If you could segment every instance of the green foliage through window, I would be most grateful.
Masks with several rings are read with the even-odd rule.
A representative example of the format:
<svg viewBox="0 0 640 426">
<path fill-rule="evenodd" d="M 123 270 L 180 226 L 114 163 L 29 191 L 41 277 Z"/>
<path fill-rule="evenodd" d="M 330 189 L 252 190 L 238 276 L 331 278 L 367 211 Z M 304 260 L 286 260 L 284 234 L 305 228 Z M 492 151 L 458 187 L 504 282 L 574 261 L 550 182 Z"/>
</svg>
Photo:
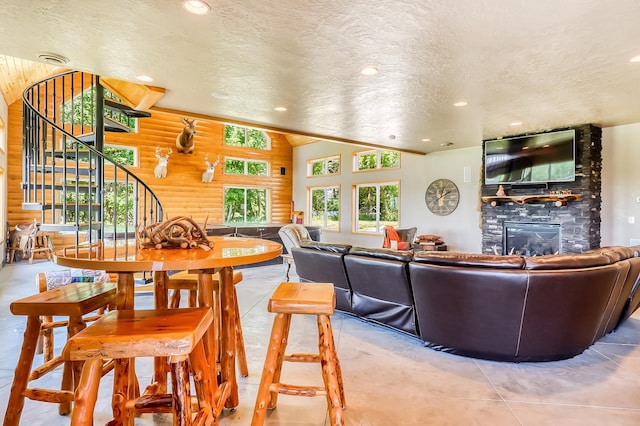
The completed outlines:
<svg viewBox="0 0 640 426">
<path fill-rule="evenodd" d="M 119 164 L 131 166 L 135 166 L 135 148 L 126 147 L 120 146 L 113 146 L 109 145 L 104 147 L 103 153 L 115 162 Z"/>
<path fill-rule="evenodd" d="M 400 156 L 399 152 L 390 150 L 373 150 L 371 151 L 367 151 L 359 152 L 354 155 L 355 159 L 354 164 L 354 171 L 361 171 L 381 169 L 392 168 L 397 168 L 400 164 Z"/>
<path fill-rule="evenodd" d="M 269 144 L 269 139 L 263 131 L 244 127 L 229 125 L 224 125 L 224 144 L 228 145 L 267 150 L 270 149 Z"/>
<path fill-rule="evenodd" d="M 224 205 L 225 223 L 267 223 L 268 202 L 267 201 L 267 189 L 260 188 L 226 187 L 224 190 Z"/>
<path fill-rule="evenodd" d="M 308 163 L 307 176 L 317 176 L 339 174 L 340 172 L 340 156 L 332 156 L 314 160 L 310 160 Z"/>
<path fill-rule="evenodd" d="M 88 127 L 94 127 L 95 115 L 94 111 L 95 105 L 95 85 L 86 90 L 69 101 L 62 104 L 61 109 L 62 123 Z M 135 131 L 137 122 L 135 118 L 128 117 L 121 112 L 104 107 L 104 116 L 110 119 L 128 126 L 133 131 Z M 120 103 L 124 103 L 118 97 L 107 89 L 104 89 L 104 98 L 113 100 Z"/>
<path fill-rule="evenodd" d="M 399 184 L 395 182 L 372 184 L 366 184 L 356 185 L 357 206 L 356 219 L 356 232 L 382 232 L 382 227 L 386 225 L 391 225 L 397 227 L 399 223 L 399 204 L 398 200 L 399 192 Z"/>
<path fill-rule="evenodd" d="M 254 161 L 241 159 L 229 158 L 225 158 L 224 169 L 225 173 L 230 174 L 237 174 L 253 176 L 268 176 L 268 162 L 264 161 Z"/>
<path fill-rule="evenodd" d="M 318 226 L 328 230 L 339 231 L 340 191 L 338 186 L 332 186 L 328 187 L 316 187 L 310 189 L 311 213 L 311 225 Z"/>
</svg>

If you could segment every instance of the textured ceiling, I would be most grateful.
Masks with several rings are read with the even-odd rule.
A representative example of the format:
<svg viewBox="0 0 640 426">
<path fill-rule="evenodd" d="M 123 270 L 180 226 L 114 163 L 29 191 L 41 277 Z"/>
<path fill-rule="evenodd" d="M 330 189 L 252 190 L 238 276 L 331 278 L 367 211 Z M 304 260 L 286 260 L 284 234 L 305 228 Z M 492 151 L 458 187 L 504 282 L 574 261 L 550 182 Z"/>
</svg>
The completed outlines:
<svg viewBox="0 0 640 426">
<path fill-rule="evenodd" d="M 202 17 L 186 13 L 179 0 L 94 1 L 78 0 L 0 1 L 0 54 L 37 61 L 39 52 L 54 52 L 70 58 L 69 67 L 132 82 L 138 74 L 153 76 L 153 85 L 167 89 L 157 106 L 248 122 L 308 136 L 363 142 L 422 152 L 442 150 L 441 143 L 452 142 L 454 148 L 479 145 L 483 139 L 588 123 L 605 126 L 640 122 L 640 63 L 630 63 L 631 58 L 640 54 L 640 0 L 537 0 L 436 0 L 408 1 L 351 0 L 209 1 L 213 11 Z M 379 74 L 367 77 L 359 73 L 364 66 L 377 66 Z M 467 101 L 466 107 L 453 107 L 454 102 Z M 287 106 L 287 112 L 274 111 L 275 106 Z M 514 127 L 509 124 L 518 121 L 524 124 Z"/>
</svg>

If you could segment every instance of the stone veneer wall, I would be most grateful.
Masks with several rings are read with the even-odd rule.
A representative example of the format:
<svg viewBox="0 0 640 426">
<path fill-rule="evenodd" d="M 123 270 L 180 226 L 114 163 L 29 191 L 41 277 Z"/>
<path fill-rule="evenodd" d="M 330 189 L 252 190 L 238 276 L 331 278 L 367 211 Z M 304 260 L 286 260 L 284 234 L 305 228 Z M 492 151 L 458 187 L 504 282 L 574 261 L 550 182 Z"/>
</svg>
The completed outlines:
<svg viewBox="0 0 640 426">
<path fill-rule="evenodd" d="M 493 206 L 489 203 L 482 203 L 482 252 L 489 254 L 503 254 L 503 221 L 554 223 L 561 225 L 561 245 L 563 253 L 577 253 L 600 246 L 601 176 L 602 159 L 601 154 L 601 129 L 591 125 L 576 126 L 576 178 L 575 182 L 550 183 L 545 187 L 540 185 L 518 186 L 504 186 L 507 195 L 530 195 L 547 194 L 551 191 L 571 190 L 573 194 L 580 194 L 582 198 L 580 202 L 568 202 L 566 206 L 556 207 L 553 202 L 541 203 L 519 204 L 511 202 Z M 482 196 L 494 196 L 499 185 L 482 185 Z"/>
</svg>

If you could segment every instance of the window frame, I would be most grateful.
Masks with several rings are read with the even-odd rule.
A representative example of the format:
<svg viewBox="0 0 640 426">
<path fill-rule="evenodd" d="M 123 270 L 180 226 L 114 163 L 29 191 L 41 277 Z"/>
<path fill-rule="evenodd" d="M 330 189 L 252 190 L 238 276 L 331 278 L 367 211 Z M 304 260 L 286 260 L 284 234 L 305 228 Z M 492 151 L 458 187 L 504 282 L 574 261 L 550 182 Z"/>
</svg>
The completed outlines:
<svg viewBox="0 0 640 426">
<path fill-rule="evenodd" d="M 247 223 L 254 224 L 263 224 L 270 223 L 271 211 L 271 195 L 268 187 L 257 186 L 237 185 L 229 184 L 231 185 L 223 185 L 223 192 L 222 196 L 223 200 L 223 213 L 224 217 L 223 222 L 228 225 L 231 224 Z M 248 190 L 263 190 L 265 193 L 265 222 L 247 222 L 247 216 L 246 203 Z M 243 222 L 229 222 L 226 217 L 226 193 L 228 189 L 240 189 L 244 190 L 243 217 Z"/>
<path fill-rule="evenodd" d="M 269 161 L 265 160 L 256 160 L 237 157 L 229 156 L 225 156 L 223 162 L 223 173 L 225 174 L 239 176 L 264 177 L 269 177 L 270 165 Z M 244 165 L 243 169 L 243 173 L 239 173 L 227 172 L 226 165 L 228 160 L 241 161 Z M 265 174 L 250 174 L 248 170 L 249 166 L 249 163 L 260 163 L 265 165 Z"/>
<path fill-rule="evenodd" d="M 341 172 L 342 163 L 340 154 L 328 156 L 312 159 L 307 160 L 307 164 L 306 173 L 307 177 L 312 178 L 330 176 L 340 176 Z M 329 161 L 337 158 L 338 165 L 338 169 L 336 173 L 329 173 L 328 170 Z M 314 163 L 319 163 L 319 161 L 323 163 L 322 167 L 323 171 L 321 174 L 314 175 L 312 172 Z"/>
<path fill-rule="evenodd" d="M 333 185 L 311 186 L 307 187 L 307 207 L 309 212 L 308 221 L 308 225 L 315 226 L 320 226 L 323 231 L 332 232 L 340 232 L 341 228 L 341 223 L 340 219 L 341 211 L 341 184 L 335 184 Z M 327 226 L 329 214 L 327 207 L 327 196 L 326 198 L 327 191 L 332 189 L 337 189 L 338 210 L 337 211 L 337 228 L 332 228 Z M 313 198 L 312 193 L 316 190 L 324 190 L 324 209 L 323 213 L 324 225 L 316 225 L 313 221 L 314 216 L 313 215 L 314 211 L 313 206 Z"/>
<path fill-rule="evenodd" d="M 401 152 L 396 150 L 390 149 L 369 149 L 371 150 L 355 151 L 353 154 L 353 172 L 356 173 L 377 171 L 398 169 L 401 168 Z M 359 160 L 360 156 L 369 155 L 373 153 L 377 154 L 376 155 L 376 167 L 368 169 L 359 169 Z M 393 152 L 397 154 L 398 160 L 397 165 L 388 167 L 383 167 L 381 159 L 384 152 Z"/>
<path fill-rule="evenodd" d="M 241 148 L 249 149 L 264 150 L 271 150 L 272 141 L 269 135 L 263 130 L 255 128 L 250 127 L 231 124 L 224 124 L 223 131 L 223 145 L 225 146 Z M 242 145 L 236 145 L 227 143 L 226 132 L 226 126 L 233 127 L 244 130 L 244 141 Z M 249 130 L 255 130 L 261 132 L 266 140 L 267 146 L 264 148 L 247 146 L 248 134 Z"/>
<path fill-rule="evenodd" d="M 353 184 L 352 195 L 352 203 L 353 207 L 352 214 L 352 232 L 358 234 L 371 234 L 378 235 L 383 232 L 382 226 L 391 225 L 395 227 L 399 227 L 400 213 L 400 180 L 394 180 L 392 181 L 368 182 L 357 183 Z M 360 230 L 360 216 L 359 193 L 359 189 L 362 187 L 376 187 L 375 220 L 375 230 Z M 384 186 L 390 186 L 395 185 L 397 189 L 396 208 L 397 219 L 395 222 L 387 221 L 383 224 L 380 218 L 380 195 L 381 197 L 380 188 Z"/>
</svg>

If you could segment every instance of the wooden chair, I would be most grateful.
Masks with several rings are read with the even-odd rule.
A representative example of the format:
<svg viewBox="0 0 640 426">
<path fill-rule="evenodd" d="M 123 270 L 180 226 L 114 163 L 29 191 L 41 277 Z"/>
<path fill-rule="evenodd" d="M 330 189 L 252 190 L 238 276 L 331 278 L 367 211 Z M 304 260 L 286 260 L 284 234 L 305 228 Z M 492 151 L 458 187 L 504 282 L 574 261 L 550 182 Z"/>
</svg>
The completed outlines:
<svg viewBox="0 0 640 426">
<path fill-rule="evenodd" d="M 168 290 L 173 290 L 169 306 L 172 308 L 179 308 L 181 299 L 181 290 L 187 290 L 189 293 L 189 299 L 188 306 L 193 307 L 197 306 L 198 274 L 191 274 L 187 271 L 182 271 L 175 274 L 170 275 L 167 286 Z M 235 310 L 237 314 L 236 319 L 235 337 L 236 339 L 236 349 L 238 368 L 242 377 L 249 377 L 248 368 L 244 340 L 237 302 L 237 295 L 235 298 L 236 308 Z M 242 272 L 238 271 L 233 271 L 233 281 L 236 286 L 243 278 Z M 212 278 L 214 289 L 218 288 L 219 284 L 219 274 L 215 273 Z"/>
<path fill-rule="evenodd" d="M 9 308 L 13 314 L 28 316 L 21 353 L 16 367 L 4 421 L 4 426 L 18 426 L 24 405 L 24 398 L 45 402 L 59 403 L 59 414 L 68 414 L 71 410 L 71 404 L 74 398 L 73 390 L 77 384 L 77 377 L 73 377 L 73 366 L 61 356 L 54 357 L 40 366 L 32 370 L 37 344 L 42 331 L 42 316 L 68 316 L 67 328 L 68 335 L 72 336 L 87 326 L 83 316 L 116 301 L 116 285 L 112 283 L 74 283 L 43 292 L 12 302 Z M 28 383 L 41 377 L 55 368 L 64 363 L 61 390 L 50 390 L 34 388 L 28 388 Z M 100 365 L 100 374 L 105 374 L 113 365 L 108 362 L 104 365 Z"/>
<path fill-rule="evenodd" d="M 93 413 L 97 397 L 100 378 L 100 367 L 104 359 L 122 360 L 137 357 L 167 357 L 171 366 L 172 394 L 158 393 L 158 387 L 152 384 L 138 397 L 132 399 L 128 374 L 114 378 L 114 388 L 120 392 L 112 397 L 117 406 L 114 410 L 115 417 L 110 424 L 133 425 L 135 415 L 142 413 L 174 413 L 174 425 L 195 425 L 216 424 L 224 396 L 216 386 L 216 378 L 205 353 L 201 338 L 214 321 L 213 311 L 208 308 L 186 308 L 181 309 L 131 310 L 116 310 L 105 314 L 102 318 L 69 339 L 63 352 L 64 358 L 74 361 L 85 361 L 79 384 L 76 390 L 71 425 L 93 426 Z M 190 383 L 192 378 L 196 389 L 198 411 L 193 419 Z"/>
<path fill-rule="evenodd" d="M 276 314 L 274 321 L 261 380 L 258 391 L 251 426 L 263 425 L 266 415 L 266 410 L 276 408 L 278 394 L 308 397 L 326 395 L 329 411 L 330 422 L 332 426 L 344 424 L 343 411 L 346 407 L 341 370 L 334 343 L 330 319 L 335 307 L 335 295 L 333 283 L 305 283 L 283 282 L 277 288 L 269 301 L 268 310 Z M 292 315 L 301 314 L 316 315 L 319 338 L 318 346 L 319 354 L 299 354 L 285 355 Z M 280 383 L 280 379 L 283 361 L 298 362 L 316 362 L 321 364 L 324 387 L 295 385 Z"/>
</svg>

